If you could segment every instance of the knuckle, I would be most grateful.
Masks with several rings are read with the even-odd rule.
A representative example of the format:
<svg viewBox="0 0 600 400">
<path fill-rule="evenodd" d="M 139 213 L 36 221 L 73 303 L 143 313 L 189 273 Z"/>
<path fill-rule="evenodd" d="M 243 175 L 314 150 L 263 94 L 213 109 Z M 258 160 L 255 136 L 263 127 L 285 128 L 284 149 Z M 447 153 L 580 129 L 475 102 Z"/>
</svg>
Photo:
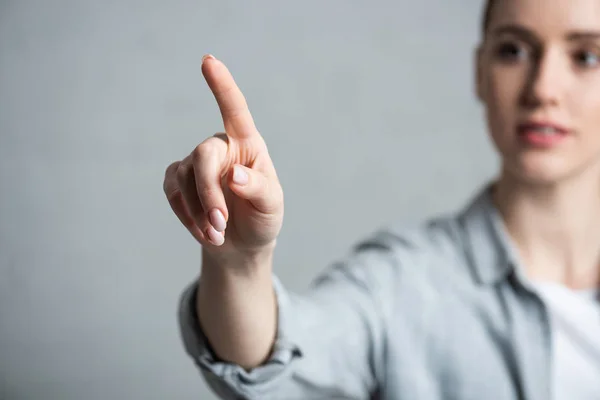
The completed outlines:
<svg viewBox="0 0 600 400">
<path fill-rule="evenodd" d="M 178 192 L 178 185 L 177 183 L 174 179 L 170 178 L 166 178 L 163 184 L 163 190 L 168 199 L 169 198 L 173 197 L 172 196 Z"/>
<path fill-rule="evenodd" d="M 215 188 L 208 186 L 204 186 L 200 188 L 198 188 L 198 193 L 204 204 L 205 203 L 211 203 L 215 201 L 219 194 L 219 191 Z"/>
<path fill-rule="evenodd" d="M 217 150 L 215 145 L 210 139 L 201 143 L 195 147 L 192 153 L 192 158 L 195 163 L 201 163 L 202 161 L 212 157 L 217 154 Z"/>
<path fill-rule="evenodd" d="M 176 178 L 179 183 L 185 182 L 186 181 L 189 174 L 190 168 L 186 165 L 182 163 L 178 167 L 175 173 Z"/>
<path fill-rule="evenodd" d="M 166 178 L 172 176 L 175 171 L 177 171 L 178 167 L 180 163 L 181 162 L 177 161 L 172 163 L 167 166 L 165 172 L 165 176 Z"/>
<path fill-rule="evenodd" d="M 221 101 L 221 103 L 225 103 L 227 99 L 231 98 L 236 92 L 236 91 L 240 89 L 234 84 L 229 84 L 225 85 L 222 85 L 216 89 L 215 94 L 218 96 Z"/>
<path fill-rule="evenodd" d="M 168 197 L 177 189 L 176 178 L 176 173 L 178 166 L 178 162 L 176 162 L 171 164 L 166 168 L 165 175 L 163 183 L 163 190 Z"/>
<path fill-rule="evenodd" d="M 217 132 L 219 133 L 215 133 L 209 140 L 220 140 L 224 142 L 225 144 L 229 144 L 230 140 L 229 141 L 229 136 L 224 132 Z"/>
</svg>

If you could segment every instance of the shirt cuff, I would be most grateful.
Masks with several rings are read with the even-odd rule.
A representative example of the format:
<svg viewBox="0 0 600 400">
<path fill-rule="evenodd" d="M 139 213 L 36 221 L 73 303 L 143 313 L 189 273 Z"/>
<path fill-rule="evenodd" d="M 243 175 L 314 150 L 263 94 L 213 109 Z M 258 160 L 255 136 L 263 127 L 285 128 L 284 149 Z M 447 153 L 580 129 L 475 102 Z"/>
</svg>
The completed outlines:
<svg viewBox="0 0 600 400">
<path fill-rule="evenodd" d="M 277 301 L 277 330 L 276 339 L 269 359 L 262 365 L 250 371 L 246 371 L 238 365 L 219 360 L 211 349 L 207 339 L 200 327 L 196 310 L 197 280 L 188 286 L 181 296 L 179 307 L 179 318 L 180 332 L 186 352 L 190 355 L 201 371 L 210 387 L 220 396 L 224 399 L 252 398 L 265 398 L 261 395 L 273 392 L 275 386 L 290 374 L 293 361 L 303 356 L 300 348 L 289 340 L 289 333 L 293 330 L 290 326 L 290 315 L 291 301 L 280 281 L 274 275 L 273 285 Z"/>
</svg>

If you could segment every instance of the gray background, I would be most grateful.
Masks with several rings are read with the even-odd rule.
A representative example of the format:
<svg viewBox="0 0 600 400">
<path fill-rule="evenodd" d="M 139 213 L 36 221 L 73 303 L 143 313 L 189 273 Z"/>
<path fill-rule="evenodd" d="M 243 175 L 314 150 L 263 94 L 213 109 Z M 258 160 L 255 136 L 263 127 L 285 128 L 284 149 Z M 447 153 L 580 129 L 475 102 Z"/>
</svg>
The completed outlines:
<svg viewBox="0 0 600 400">
<path fill-rule="evenodd" d="M 0 399 L 215 399 L 182 349 L 175 319 L 179 292 L 199 272 L 199 247 L 172 213 L 162 191 L 163 170 L 172 161 L 183 157 L 205 138 L 222 129 L 219 113 L 200 73 L 200 57 L 210 51 L 227 63 L 246 95 L 258 125 L 268 143 L 286 194 L 286 217 L 276 256 L 276 271 L 292 290 L 302 290 L 318 271 L 348 250 L 352 243 L 390 221 L 414 221 L 459 207 L 494 173 L 498 162 L 485 132 L 481 108 L 473 94 L 473 49 L 478 39 L 481 0 L 361 1 L 353 0 L 255 1 L 191 1 L 3 0 L 0 9 Z"/>
</svg>

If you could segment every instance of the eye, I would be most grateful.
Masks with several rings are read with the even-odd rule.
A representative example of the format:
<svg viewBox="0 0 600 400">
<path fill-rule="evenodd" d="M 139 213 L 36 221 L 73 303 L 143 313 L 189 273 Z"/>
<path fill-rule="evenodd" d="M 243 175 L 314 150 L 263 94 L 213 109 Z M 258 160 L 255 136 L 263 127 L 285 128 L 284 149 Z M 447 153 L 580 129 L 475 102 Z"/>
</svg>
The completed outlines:
<svg viewBox="0 0 600 400">
<path fill-rule="evenodd" d="M 582 50 L 574 53 L 574 58 L 577 65 L 586 68 L 592 68 L 600 66 L 600 55 L 596 52 L 591 51 L 587 50 Z"/>
<path fill-rule="evenodd" d="M 504 62 L 515 62 L 523 59 L 528 56 L 528 52 L 525 47 L 514 42 L 505 42 L 498 45 L 495 52 L 496 58 Z"/>
</svg>

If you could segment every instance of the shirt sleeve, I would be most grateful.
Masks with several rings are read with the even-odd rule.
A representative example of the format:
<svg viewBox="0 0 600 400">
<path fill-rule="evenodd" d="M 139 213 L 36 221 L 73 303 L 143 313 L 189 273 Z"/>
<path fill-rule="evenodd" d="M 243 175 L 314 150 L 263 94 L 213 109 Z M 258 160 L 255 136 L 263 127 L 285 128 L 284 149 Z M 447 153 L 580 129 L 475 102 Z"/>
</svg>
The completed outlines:
<svg viewBox="0 0 600 400">
<path fill-rule="evenodd" d="M 268 400 L 366 399 L 375 392 L 382 379 L 386 341 L 386 321 L 393 291 L 390 284 L 396 271 L 393 253 L 390 249 L 375 240 L 361 243 L 346 257 L 333 264 L 314 280 L 307 292 L 301 295 L 288 292 L 275 275 L 273 281 L 278 307 L 278 322 L 276 339 L 270 358 L 262 365 L 247 372 L 241 366 L 217 360 L 200 328 L 195 310 L 197 283 L 193 283 L 182 293 L 179 311 L 180 332 L 186 351 L 196 364 L 210 387 L 223 400 L 255 399 Z"/>
</svg>

